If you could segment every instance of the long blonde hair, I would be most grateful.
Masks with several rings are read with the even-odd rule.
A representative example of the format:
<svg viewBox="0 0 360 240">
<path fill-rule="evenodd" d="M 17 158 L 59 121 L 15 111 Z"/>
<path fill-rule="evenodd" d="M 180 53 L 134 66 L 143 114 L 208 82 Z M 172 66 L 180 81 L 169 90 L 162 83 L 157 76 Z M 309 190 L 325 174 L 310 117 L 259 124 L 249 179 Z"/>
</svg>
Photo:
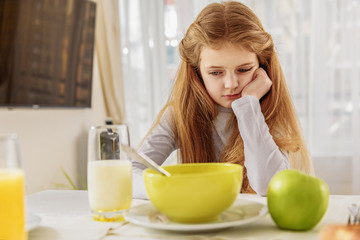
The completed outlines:
<svg viewBox="0 0 360 240">
<path fill-rule="evenodd" d="M 279 148 L 288 155 L 291 167 L 309 173 L 311 172 L 311 162 L 307 150 L 292 103 L 286 83 L 274 46 L 271 36 L 266 32 L 257 16 L 246 6 L 238 2 L 231 2 L 214 3 L 209 5 L 202 10 L 196 19 L 190 26 L 180 44 L 179 49 L 181 61 L 177 76 L 170 96 L 167 103 L 160 113 L 154 126 L 158 124 L 163 113 L 168 107 L 172 107 L 174 132 L 180 152 L 182 163 L 215 162 L 215 154 L 213 150 L 213 144 L 212 133 L 213 121 L 217 114 L 215 104 L 205 89 L 199 69 L 201 51 L 204 46 L 217 49 L 226 43 L 238 45 L 257 55 L 260 66 L 264 68 L 272 82 L 271 90 L 260 100 L 261 109 L 272 136 Z M 230 121 L 233 131 L 228 142 L 221 155 L 221 161 L 240 164 L 244 166 L 244 145 L 238 129 L 235 114 Z M 245 168 L 242 192 L 251 192 Z"/>
</svg>

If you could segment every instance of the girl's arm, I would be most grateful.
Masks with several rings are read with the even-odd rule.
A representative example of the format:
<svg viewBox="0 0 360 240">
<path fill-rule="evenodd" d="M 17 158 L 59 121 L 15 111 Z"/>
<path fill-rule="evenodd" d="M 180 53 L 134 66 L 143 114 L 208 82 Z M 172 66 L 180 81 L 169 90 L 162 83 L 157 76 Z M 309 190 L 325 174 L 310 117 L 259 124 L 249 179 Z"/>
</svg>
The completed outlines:
<svg viewBox="0 0 360 240">
<path fill-rule="evenodd" d="M 270 133 L 261 110 L 259 101 L 255 96 L 247 95 L 232 102 L 232 108 L 236 116 L 238 124 L 238 127 L 244 143 L 245 165 L 250 185 L 255 192 L 260 195 L 266 195 L 269 182 L 275 173 L 284 169 L 288 169 L 290 164 L 286 155 L 279 150 Z"/>
<path fill-rule="evenodd" d="M 174 134 L 171 127 L 171 118 L 170 111 L 166 111 L 162 117 L 159 123 L 148 136 L 138 151 L 146 155 L 158 164 L 161 165 L 167 158 L 176 148 Z M 146 169 L 146 166 L 142 164 L 137 162 L 133 162 L 133 198 L 149 199 L 148 198 L 146 191 L 142 174 L 143 170 Z"/>
</svg>

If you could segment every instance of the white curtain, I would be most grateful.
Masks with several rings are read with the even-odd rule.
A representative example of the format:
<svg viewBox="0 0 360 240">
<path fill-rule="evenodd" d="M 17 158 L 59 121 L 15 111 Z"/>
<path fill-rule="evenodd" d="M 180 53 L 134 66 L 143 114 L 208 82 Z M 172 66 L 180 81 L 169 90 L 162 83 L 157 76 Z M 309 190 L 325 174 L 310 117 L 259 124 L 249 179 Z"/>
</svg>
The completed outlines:
<svg viewBox="0 0 360 240">
<path fill-rule="evenodd" d="M 166 101 L 171 83 L 167 75 L 166 52 L 164 34 L 164 7 L 162 1 L 154 0 L 121 0 L 119 9 L 120 13 L 120 20 L 122 32 L 122 47 L 125 90 L 127 121 L 129 128 L 132 145 L 137 146 L 142 138 L 150 127 L 157 113 Z"/>
<path fill-rule="evenodd" d="M 360 0 L 244 0 L 243 3 L 252 8 L 261 20 L 265 28 L 273 37 L 288 84 L 313 160 L 316 173 L 327 181 L 333 194 L 360 194 L 360 109 Z M 127 107 L 127 113 L 132 114 L 131 123 L 136 129 L 132 128 L 131 133 L 136 132 L 138 139 L 144 136 L 167 95 L 177 68 L 179 60 L 177 46 L 186 30 L 203 7 L 212 2 L 220 2 L 212 0 L 167 0 L 163 1 L 129 0 L 122 0 L 126 17 L 122 24 L 122 29 L 128 37 L 123 52 L 124 63 L 127 74 L 124 82 L 128 87 L 127 98 L 136 109 Z M 150 37 L 156 31 L 158 43 L 151 42 Z M 154 70 L 161 76 L 155 80 Z M 148 61 L 155 58 L 157 62 Z M 135 12 L 139 13 L 135 16 L 131 16 Z M 154 90 L 161 91 L 159 100 L 159 93 Z M 144 37 L 143 42 L 138 39 Z M 137 82 L 138 88 L 134 87 Z"/>
<path fill-rule="evenodd" d="M 349 166 L 346 174 L 352 177 L 352 193 L 360 194 L 360 119 L 359 115 L 360 97 L 360 0 L 339 0 L 335 1 L 321 0 L 319 1 L 311 1 L 311 14 L 312 20 L 311 24 L 310 53 L 309 63 L 310 67 L 309 76 L 309 124 L 308 128 L 309 134 L 309 142 L 314 156 L 342 161 Z M 334 176 L 338 173 L 338 169 L 333 169 Z"/>
</svg>

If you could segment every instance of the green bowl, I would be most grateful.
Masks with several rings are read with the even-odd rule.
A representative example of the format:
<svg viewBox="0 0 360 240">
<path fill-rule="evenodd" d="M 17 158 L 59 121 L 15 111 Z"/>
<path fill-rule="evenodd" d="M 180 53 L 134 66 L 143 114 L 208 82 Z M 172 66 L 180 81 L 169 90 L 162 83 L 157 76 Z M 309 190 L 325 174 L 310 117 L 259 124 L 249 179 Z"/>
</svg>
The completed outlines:
<svg viewBox="0 0 360 240">
<path fill-rule="evenodd" d="M 240 192 L 242 183 L 242 173 L 243 169 L 241 165 L 226 163 L 194 163 L 192 164 L 182 164 L 167 166 L 163 167 L 172 175 L 169 177 L 165 176 L 151 169 L 146 169 L 143 174 L 146 188 L 149 198 L 153 205 L 162 213 L 168 216 L 172 221 L 188 223 L 205 222 L 215 220 L 225 210 L 231 206 Z"/>
</svg>

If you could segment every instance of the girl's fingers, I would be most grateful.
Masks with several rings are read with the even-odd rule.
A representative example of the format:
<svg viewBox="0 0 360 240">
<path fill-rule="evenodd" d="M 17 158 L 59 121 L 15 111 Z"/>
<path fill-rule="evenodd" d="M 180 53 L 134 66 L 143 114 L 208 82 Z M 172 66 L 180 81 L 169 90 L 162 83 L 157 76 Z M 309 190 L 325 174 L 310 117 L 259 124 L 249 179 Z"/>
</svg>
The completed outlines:
<svg viewBox="0 0 360 240">
<path fill-rule="evenodd" d="M 248 95 L 252 95 L 258 98 L 259 100 L 270 90 L 272 83 L 265 70 L 261 68 L 259 68 L 254 72 L 253 79 L 247 86 L 246 85 L 242 92 L 242 96 Z"/>
</svg>

